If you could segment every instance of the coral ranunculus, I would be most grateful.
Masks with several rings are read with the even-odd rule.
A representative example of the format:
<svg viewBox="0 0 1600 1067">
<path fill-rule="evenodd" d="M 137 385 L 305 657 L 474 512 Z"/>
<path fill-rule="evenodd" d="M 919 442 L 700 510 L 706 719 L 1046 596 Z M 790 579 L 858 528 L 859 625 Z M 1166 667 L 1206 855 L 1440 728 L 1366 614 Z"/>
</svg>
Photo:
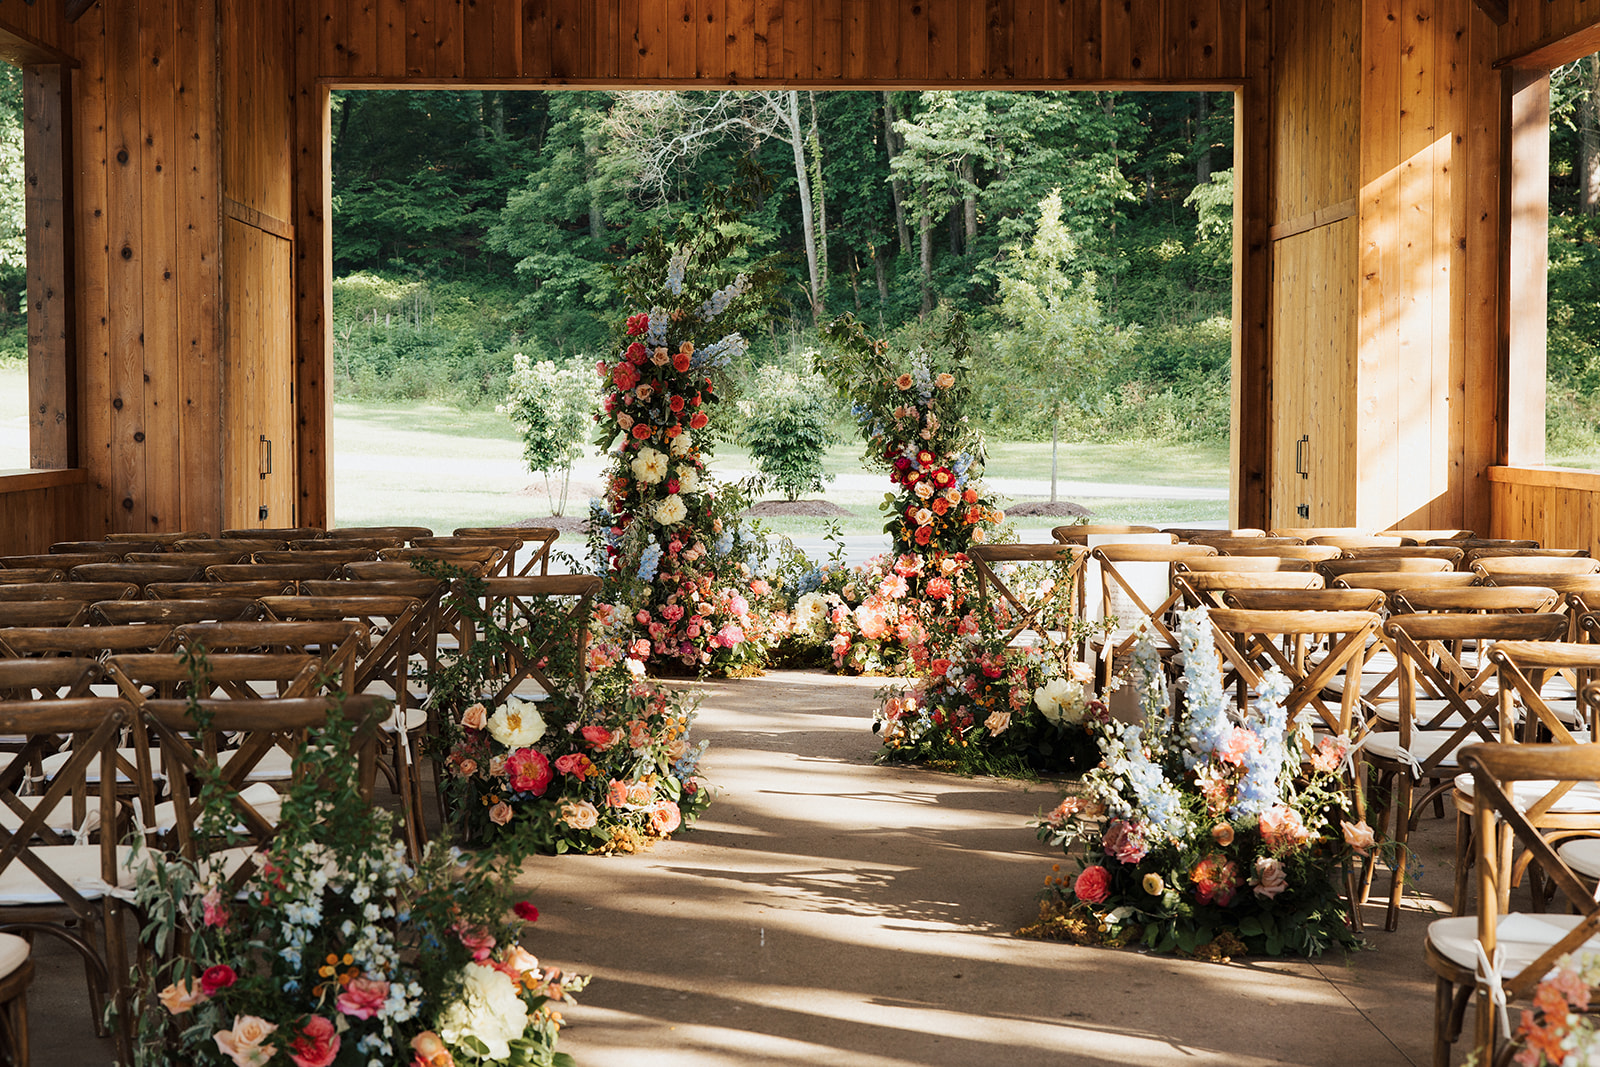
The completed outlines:
<svg viewBox="0 0 1600 1067">
<path fill-rule="evenodd" d="M 1077 877 L 1073 886 L 1074 895 L 1080 900 L 1086 903 L 1095 904 L 1104 902 L 1109 894 L 1110 874 L 1104 866 L 1092 865 L 1083 869 Z"/>
</svg>

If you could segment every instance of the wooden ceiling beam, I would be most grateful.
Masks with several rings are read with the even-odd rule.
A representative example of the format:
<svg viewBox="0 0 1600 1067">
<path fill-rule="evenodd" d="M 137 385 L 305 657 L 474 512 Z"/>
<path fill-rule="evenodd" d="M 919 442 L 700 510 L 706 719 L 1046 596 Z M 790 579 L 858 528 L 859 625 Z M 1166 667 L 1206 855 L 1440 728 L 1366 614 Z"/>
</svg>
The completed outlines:
<svg viewBox="0 0 1600 1067">
<path fill-rule="evenodd" d="M 65 8 L 66 19 L 70 22 L 75 22 L 83 16 L 94 4 L 97 0 L 67 0 Z"/>
<path fill-rule="evenodd" d="M 1474 0 L 1477 7 L 1497 25 L 1505 25 L 1509 18 L 1509 0 Z"/>
</svg>

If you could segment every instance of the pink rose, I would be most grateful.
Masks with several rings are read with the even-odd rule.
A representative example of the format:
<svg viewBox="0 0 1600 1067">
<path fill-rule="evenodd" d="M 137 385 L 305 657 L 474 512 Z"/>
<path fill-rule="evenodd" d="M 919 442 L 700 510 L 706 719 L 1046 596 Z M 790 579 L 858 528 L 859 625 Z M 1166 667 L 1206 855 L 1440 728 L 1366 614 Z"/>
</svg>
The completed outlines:
<svg viewBox="0 0 1600 1067">
<path fill-rule="evenodd" d="M 297 1067 L 329 1067 L 333 1062 L 340 1048 L 341 1040 L 332 1021 L 322 1016 L 313 1015 L 309 1017 L 289 1046 L 290 1058 Z"/>
<path fill-rule="evenodd" d="M 542 796 L 550 784 L 552 773 L 548 758 L 542 752 L 529 748 L 521 748 L 506 757 L 506 771 L 512 790 L 529 793 L 535 796 Z"/>
<path fill-rule="evenodd" d="M 1341 735 L 1326 735 L 1319 741 L 1310 756 L 1310 762 L 1314 770 L 1324 773 L 1332 773 L 1341 765 L 1349 746 L 1348 740 Z"/>
<path fill-rule="evenodd" d="M 476 730 L 481 730 L 485 727 L 487 715 L 485 706 L 481 703 L 475 703 L 463 711 L 461 719 L 461 725 L 466 728 Z"/>
<path fill-rule="evenodd" d="M 649 818 L 650 827 L 653 832 L 663 837 L 669 835 L 677 830 L 681 824 L 681 812 L 677 805 L 670 801 L 665 801 L 650 811 Z"/>
<path fill-rule="evenodd" d="M 602 750 L 609 748 L 615 742 L 615 737 L 612 731 L 602 726 L 582 726 L 581 734 L 587 744 L 592 748 Z"/>
<path fill-rule="evenodd" d="M 369 1019 L 378 1014 L 389 995 L 390 985 L 387 981 L 358 977 L 351 980 L 336 1000 L 336 1006 L 341 1013 L 360 1019 Z"/>
<path fill-rule="evenodd" d="M 496 943 L 496 938 L 483 927 L 468 925 L 458 920 L 451 928 L 465 947 L 472 951 L 474 960 L 481 961 L 488 959 Z"/>
<path fill-rule="evenodd" d="M 554 764 L 557 771 L 576 777 L 581 782 L 598 772 L 596 767 L 588 757 L 580 753 L 570 753 L 557 759 Z"/>
<path fill-rule="evenodd" d="M 510 822 L 514 814 L 509 804 L 504 801 L 498 801 L 489 808 L 488 817 L 492 823 L 498 826 L 503 826 Z"/>
<path fill-rule="evenodd" d="M 1288 888 L 1287 876 L 1280 861 L 1273 857 L 1261 857 L 1256 862 L 1254 893 L 1258 896 L 1268 899 L 1273 898 Z"/>
<path fill-rule="evenodd" d="M 1092 904 L 1103 903 L 1109 895 L 1109 872 L 1104 866 L 1092 865 L 1085 868 L 1076 878 L 1073 888 L 1074 895 L 1080 900 Z"/>
<path fill-rule="evenodd" d="M 1261 815 L 1259 825 L 1263 841 L 1272 853 L 1292 851 L 1308 842 L 1311 836 L 1297 812 L 1285 805 L 1279 804 L 1269 809 Z"/>
</svg>

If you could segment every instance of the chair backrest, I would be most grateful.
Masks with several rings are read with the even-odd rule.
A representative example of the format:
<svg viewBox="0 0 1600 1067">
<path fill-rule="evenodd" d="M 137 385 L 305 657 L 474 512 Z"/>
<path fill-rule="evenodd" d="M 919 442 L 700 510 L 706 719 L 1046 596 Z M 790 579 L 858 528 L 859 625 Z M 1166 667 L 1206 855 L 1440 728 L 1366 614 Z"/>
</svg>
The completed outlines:
<svg viewBox="0 0 1600 1067">
<path fill-rule="evenodd" d="M 1556 677 L 1567 679 L 1573 690 L 1580 692 L 1600 674 L 1600 645 L 1553 640 L 1502 640 L 1490 650 L 1489 657 L 1498 669 L 1499 689 L 1503 707 L 1502 718 L 1510 722 L 1512 701 L 1520 704 L 1524 710 L 1521 737 L 1525 741 L 1550 739 L 1565 744 L 1578 744 L 1565 719 L 1552 705 L 1553 698 L 1544 692 L 1546 685 Z M 1503 616 L 1508 619 L 1538 619 L 1544 616 Z M 1588 726 L 1590 738 L 1594 736 L 1592 716 Z"/>
<path fill-rule="evenodd" d="M 321 553 L 301 553 L 302 558 L 293 562 L 269 563 L 216 564 L 205 568 L 205 577 L 207 581 L 228 582 L 238 582 L 266 580 L 284 582 L 327 579 L 337 573 L 344 564 L 336 560 L 325 560 L 317 558 Z"/>
<path fill-rule="evenodd" d="M 1426 546 L 1411 544 L 1412 545 L 1364 547 L 1354 546 L 1341 548 L 1341 559 L 1350 559 L 1433 558 L 1448 561 L 1454 569 L 1465 555 L 1462 549 L 1446 546 Z"/>
<path fill-rule="evenodd" d="M 1377 559 L 1346 559 L 1342 558 L 1323 561 L 1317 565 L 1319 571 L 1330 581 L 1349 574 L 1364 572 L 1381 572 L 1440 573 L 1454 570 L 1449 560 L 1420 557 L 1402 557 Z"/>
<path fill-rule="evenodd" d="M 159 542 L 147 540 L 141 541 L 65 541 L 52 544 L 49 549 L 50 554 L 96 555 L 103 561 L 120 558 L 130 552 L 139 551 L 160 551 L 163 547 Z"/>
<path fill-rule="evenodd" d="M 353 677 L 356 662 L 365 649 L 366 631 L 360 623 L 340 619 L 315 621 L 243 621 L 188 624 L 175 628 L 172 638 L 174 647 L 205 650 L 209 653 L 246 651 L 276 653 L 303 653 L 316 655 L 324 665 L 320 673 L 327 675 L 340 674 L 346 678 L 345 688 L 349 689 L 349 679 Z"/>
<path fill-rule="evenodd" d="M 170 623 L 176 625 L 200 622 L 242 620 L 259 617 L 261 609 L 254 599 L 219 597 L 183 600 L 103 601 L 91 605 L 91 621 L 95 624 L 124 625 L 143 623 Z"/>
<path fill-rule="evenodd" d="M 1087 545 L 1089 537 L 1104 536 L 1141 535 L 1161 534 L 1154 526 L 1118 524 L 1081 524 L 1057 526 L 1051 530 L 1052 538 L 1058 543 Z M 1165 534 L 1167 543 L 1173 543 L 1178 539 L 1173 535 Z"/>
<path fill-rule="evenodd" d="M 108 558 L 104 554 L 86 553 L 46 553 L 44 554 L 25 554 L 0 557 L 0 565 L 8 569 L 36 568 L 66 572 L 75 566 L 86 563 L 107 562 Z"/>
<path fill-rule="evenodd" d="M 43 583 L 28 583 L 0 584 L 0 601 L 22 601 L 67 600 L 90 602 L 101 600 L 132 599 L 139 595 L 139 585 L 122 582 L 47 582 Z"/>
<path fill-rule="evenodd" d="M 411 654 L 433 639 L 434 616 L 427 603 L 414 597 L 381 595 L 263 597 L 260 601 L 270 620 L 354 621 L 366 628 L 365 646 L 357 653 L 351 678 L 345 685 L 350 692 L 365 692 L 375 681 L 390 686 L 403 710 L 408 698 L 408 681 Z"/>
<path fill-rule="evenodd" d="M 537 648 L 508 650 L 507 680 L 493 697 L 494 704 L 503 701 L 525 680 L 532 680 L 549 694 L 571 689 L 581 699 L 588 686 L 586 654 L 589 629 L 586 623 L 594 600 L 601 590 L 601 580 L 597 576 L 577 574 L 483 579 L 482 609 L 488 617 L 503 616 L 508 629 L 541 613 L 549 612 L 551 598 L 573 598 L 566 617 L 573 623 L 574 645 L 572 649 L 573 675 L 568 684 L 555 677 L 551 653 L 557 652 L 554 636 Z M 460 634 L 463 654 L 469 651 L 477 636 L 473 626 L 465 626 Z M 455 595 L 465 594 L 461 583 L 456 583 Z"/>
<path fill-rule="evenodd" d="M 73 567 L 69 573 L 69 578 L 76 582 L 124 582 L 134 584 L 142 588 L 153 582 L 179 582 L 199 580 L 203 567 L 199 562 L 184 561 L 177 563 L 142 563 L 122 561 L 92 564 L 84 564 Z M 171 558 L 183 559 L 173 554 L 163 554 Z"/>
<path fill-rule="evenodd" d="M 309 550 L 295 549 L 262 551 L 255 554 L 255 564 L 260 565 L 297 565 L 308 562 L 341 566 L 354 562 L 375 560 L 377 555 L 376 548 L 355 546 L 349 548 L 349 541 L 323 542 L 331 547 Z"/>
<path fill-rule="evenodd" d="M 554 543 L 559 537 L 559 531 L 552 527 L 463 527 L 453 530 L 455 536 L 469 538 L 484 536 L 494 538 L 506 535 L 515 535 L 522 543 L 522 549 L 527 552 L 527 558 L 518 566 L 514 553 L 509 553 L 503 569 L 514 572 L 513 576 L 547 575 L 551 550 Z"/>
<path fill-rule="evenodd" d="M 1379 571 L 1375 572 L 1356 571 L 1340 575 L 1330 583 L 1333 587 L 1370 589 L 1388 593 L 1409 589 L 1469 588 L 1479 584 L 1480 578 L 1475 573 L 1455 571 L 1434 572 Z"/>
<path fill-rule="evenodd" d="M 1189 543 L 1208 544 L 1217 548 L 1220 553 L 1231 555 L 1234 549 L 1249 549 L 1253 551 L 1279 547 L 1300 546 L 1304 545 L 1303 539 L 1297 537 L 1259 536 L 1252 535 L 1240 536 L 1228 531 L 1222 531 L 1205 534 L 1198 534 L 1188 539 Z"/>
<path fill-rule="evenodd" d="M 1377 531 L 1371 527 L 1349 526 L 1329 526 L 1327 527 L 1301 527 L 1273 528 L 1270 532 L 1270 536 L 1279 537 L 1296 537 L 1307 542 L 1316 537 L 1347 536 L 1367 537 L 1375 535 Z"/>
<path fill-rule="evenodd" d="M 254 580 L 238 582 L 203 581 L 199 582 L 153 583 L 146 587 L 146 593 L 151 599 L 172 600 L 217 598 L 256 599 L 263 596 L 278 595 L 293 591 L 295 583 L 291 581 Z"/>
<path fill-rule="evenodd" d="M 287 548 L 287 541 L 262 538 L 207 538 L 182 541 L 171 546 L 174 552 L 185 553 L 189 552 L 226 554 L 235 557 L 228 562 L 245 562 L 256 552 L 264 551 L 283 550 Z"/>
<path fill-rule="evenodd" d="M 1059 611 L 1071 614 L 1081 602 L 1083 564 L 1088 552 L 1078 545 L 1057 544 L 999 544 L 974 546 L 967 554 L 973 561 L 980 612 L 996 612 L 1006 630 L 1005 639 L 1008 643 L 1029 632 L 1046 645 L 1056 645 L 1051 626 L 1040 618 Z M 1039 599 L 1028 601 L 1026 593 L 1013 589 L 1006 573 L 1008 564 L 1041 564 L 1057 566 L 1060 573 L 1052 576 L 1048 591 Z"/>
<path fill-rule="evenodd" d="M 318 656 L 304 653 L 206 653 L 204 677 L 192 678 L 190 665 L 179 655 L 171 653 L 117 654 L 104 660 L 105 674 L 116 683 L 121 695 L 137 706 L 149 698 L 218 697 L 233 699 L 291 698 L 318 695 L 324 664 Z"/>
<path fill-rule="evenodd" d="M 52 657 L 46 658 L 0 659 L 0 702 L 42 699 L 73 699 L 93 696 L 91 687 L 103 679 L 102 661 L 92 657 Z"/>
<path fill-rule="evenodd" d="M 1311 571 L 1314 565 L 1308 560 L 1282 556 L 1236 556 L 1221 555 L 1213 557 L 1199 557 L 1177 561 L 1173 564 L 1175 573 L 1229 572 L 1235 573 L 1250 572 L 1294 572 Z"/>
<path fill-rule="evenodd" d="M 252 540 L 267 539 L 285 542 L 317 538 L 326 535 L 325 529 L 314 527 L 296 527 L 294 528 L 256 528 L 230 529 L 221 531 L 219 539 L 243 539 Z"/>
<path fill-rule="evenodd" d="M 1436 543 L 1447 544 L 1451 542 L 1474 538 L 1476 535 L 1474 531 L 1462 529 L 1413 529 L 1391 528 L 1377 532 L 1384 535 L 1395 535 L 1409 538 L 1421 545 Z"/>
<path fill-rule="evenodd" d="M 1472 538 L 1451 539 L 1447 542 L 1470 552 L 1475 549 L 1490 548 L 1537 549 L 1541 547 L 1539 542 L 1535 540 L 1515 539 L 1501 539 L 1476 537 Z"/>
<path fill-rule="evenodd" d="M 1306 539 L 1308 543 L 1336 547 L 1344 551 L 1355 549 L 1387 547 L 1404 547 L 1409 543 L 1409 539 L 1396 536 L 1372 535 L 1368 536 L 1354 535 L 1324 535 Z"/>
<path fill-rule="evenodd" d="M 1224 591 L 1221 595 L 1224 607 L 1245 611 L 1304 611 L 1379 612 L 1383 605 L 1382 594 L 1369 590 L 1337 590 L 1315 587 L 1303 589 L 1265 588 L 1237 588 Z"/>
<path fill-rule="evenodd" d="M 1476 573 L 1487 576 L 1566 573 L 1571 574 L 1589 574 L 1600 573 L 1600 560 L 1584 556 L 1507 556 L 1479 557 L 1473 560 L 1470 567 Z"/>
<path fill-rule="evenodd" d="M 480 542 L 463 546 L 427 548 L 409 547 L 381 549 L 378 554 L 380 561 L 409 563 L 413 561 L 429 560 L 442 563 L 447 563 L 472 573 L 482 575 L 495 569 L 505 554 L 503 549 L 493 544 Z"/>
<path fill-rule="evenodd" d="M 1539 557 L 1562 558 L 1587 557 L 1591 554 L 1587 549 L 1567 548 L 1524 547 L 1519 545 L 1505 545 L 1501 546 L 1468 546 L 1463 567 L 1469 567 L 1479 559 L 1510 557 Z"/>
<path fill-rule="evenodd" d="M 326 537 L 331 540 L 356 538 L 361 539 L 386 539 L 400 544 L 415 538 L 425 538 L 434 536 L 432 529 L 419 526 L 369 526 L 367 527 L 345 527 L 331 528 L 326 531 Z"/>
<path fill-rule="evenodd" d="M 12 568 L 10 569 L 0 569 L 0 584 L 38 584 L 64 581 L 65 573 L 62 569 L 42 568 Z"/>
<path fill-rule="evenodd" d="M 105 535 L 104 540 L 111 543 L 130 542 L 152 542 L 164 546 L 169 546 L 181 541 L 207 537 L 206 531 L 181 531 L 179 532 L 153 533 L 110 533 Z"/>
<path fill-rule="evenodd" d="M 213 564 L 238 562 L 241 554 L 222 552 L 199 552 L 195 551 L 177 552 L 154 553 L 136 552 L 128 554 L 122 562 L 126 564 L 160 564 L 169 566 L 190 565 L 198 570 Z"/>
<path fill-rule="evenodd" d="M 1475 587 L 1429 589 L 1415 587 L 1395 592 L 1389 599 L 1391 611 L 1398 614 L 1449 612 L 1503 613 L 1534 613 L 1555 611 L 1561 597 L 1552 589 L 1529 586 L 1509 586 L 1499 587 L 1477 586 Z"/>
<path fill-rule="evenodd" d="M 1508 1001 L 1529 996 L 1563 956 L 1578 953 L 1600 930 L 1600 902 L 1537 826 L 1540 813 L 1571 788 L 1600 779 L 1600 745 L 1473 744 L 1460 751 L 1461 764 L 1474 776 L 1473 832 L 1478 890 L 1476 934 L 1485 959 L 1502 961 L 1492 969 L 1498 974 L 1478 979 L 1500 985 Z M 1559 917 L 1506 915 L 1501 911 L 1500 886 L 1509 882 L 1511 857 L 1524 849 L 1575 915 Z M 1493 1009 L 1494 990 L 1479 994 L 1476 1021 L 1477 1063 L 1503 1063 L 1499 1048 L 1511 1035 L 1499 1033 L 1499 1013 Z M 1517 783 L 1534 783 L 1531 788 L 1517 789 Z"/>
<path fill-rule="evenodd" d="M 91 602 L 75 600 L 23 601 L 17 602 L 0 600 L 0 629 L 19 626 L 26 627 L 68 627 L 81 625 L 89 621 Z"/>
<path fill-rule="evenodd" d="M 1223 597 L 1229 590 L 1289 590 L 1302 591 L 1323 588 L 1323 579 L 1313 571 L 1203 571 L 1195 572 L 1180 570 L 1181 565 L 1174 565 L 1173 582 L 1182 592 L 1187 603 L 1193 606 L 1223 606 Z M 1221 561 L 1233 557 L 1216 557 Z"/>
<path fill-rule="evenodd" d="M 1222 659 L 1237 673 L 1241 685 L 1253 689 L 1259 686 L 1268 667 L 1277 665 L 1292 685 L 1283 705 L 1291 721 L 1306 708 L 1318 716 L 1326 729 L 1343 735 L 1350 732 L 1361 688 L 1358 683 L 1368 642 L 1377 631 L 1382 618 L 1373 611 L 1273 610 L 1221 609 L 1208 612 Z M 1301 654 L 1302 638 L 1325 637 L 1329 644 L 1327 654 L 1313 664 Z M 1339 710 L 1330 708 L 1321 696 L 1328 682 L 1343 673 L 1350 680 L 1342 686 Z"/>
<path fill-rule="evenodd" d="M 106 653 L 162 650 L 169 646 L 173 625 L 160 623 L 134 625 L 49 627 L 13 627 L 0 631 L 0 655 L 17 658 L 31 656 L 97 656 Z"/>
<path fill-rule="evenodd" d="M 1322 561 L 1339 557 L 1340 549 L 1324 546 L 1309 545 L 1265 537 L 1257 542 L 1238 540 L 1226 544 L 1218 541 L 1202 542 L 1213 544 L 1221 554 L 1232 557 L 1273 556 L 1305 560 L 1314 564 Z"/>
<path fill-rule="evenodd" d="M 400 546 L 404 542 L 388 538 L 368 538 L 351 536 L 339 538 L 317 538 L 293 541 L 289 543 L 290 550 L 307 553 L 333 552 L 337 553 L 365 549 L 375 554 L 380 549 Z"/>
</svg>

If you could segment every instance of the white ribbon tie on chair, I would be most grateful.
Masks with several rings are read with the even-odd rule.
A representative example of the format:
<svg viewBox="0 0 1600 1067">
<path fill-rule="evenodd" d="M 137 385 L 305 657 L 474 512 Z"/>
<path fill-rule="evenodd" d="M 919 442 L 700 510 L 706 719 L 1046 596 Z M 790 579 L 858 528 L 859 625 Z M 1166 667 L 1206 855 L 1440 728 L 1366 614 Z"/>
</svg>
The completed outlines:
<svg viewBox="0 0 1600 1067">
<path fill-rule="evenodd" d="M 1497 944 L 1492 961 L 1487 954 L 1480 940 L 1474 939 L 1474 946 L 1477 962 L 1477 982 L 1488 994 L 1497 1011 L 1501 1034 L 1508 1037 L 1511 1032 L 1509 1018 L 1508 1001 L 1504 986 L 1504 977 L 1502 971 L 1504 964 L 1504 950 Z"/>
</svg>

